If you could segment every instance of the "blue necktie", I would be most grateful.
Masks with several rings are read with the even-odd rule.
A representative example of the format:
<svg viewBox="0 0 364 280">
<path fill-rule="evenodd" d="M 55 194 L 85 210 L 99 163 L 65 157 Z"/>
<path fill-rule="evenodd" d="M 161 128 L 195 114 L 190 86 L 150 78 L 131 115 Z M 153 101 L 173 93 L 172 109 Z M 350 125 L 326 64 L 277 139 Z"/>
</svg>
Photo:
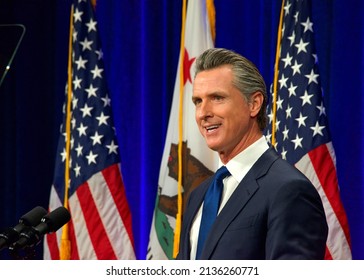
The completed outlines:
<svg viewBox="0 0 364 280">
<path fill-rule="evenodd" d="M 221 196 L 223 188 L 223 184 L 222 182 L 224 178 L 230 175 L 230 174 L 226 167 L 222 166 L 223 167 L 219 168 L 215 174 L 215 177 L 211 185 L 207 191 L 205 195 L 202 215 L 199 233 L 198 242 L 197 248 L 196 259 L 199 259 L 206 238 L 212 225 L 216 218 L 218 211 L 220 203 Z"/>
</svg>

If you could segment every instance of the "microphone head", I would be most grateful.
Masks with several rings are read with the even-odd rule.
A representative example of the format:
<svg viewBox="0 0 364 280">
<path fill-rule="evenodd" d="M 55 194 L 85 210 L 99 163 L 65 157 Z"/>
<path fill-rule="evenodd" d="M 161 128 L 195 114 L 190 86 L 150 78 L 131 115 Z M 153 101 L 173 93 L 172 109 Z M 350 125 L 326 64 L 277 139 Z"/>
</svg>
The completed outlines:
<svg viewBox="0 0 364 280">
<path fill-rule="evenodd" d="M 26 226 L 34 226 L 38 225 L 43 217 L 47 214 L 47 210 L 40 206 L 37 206 L 25 214 L 19 219 L 19 223 L 20 223 Z"/>
<path fill-rule="evenodd" d="M 41 220 L 41 222 L 47 224 L 48 228 L 47 231 L 48 233 L 57 231 L 59 229 L 70 220 L 71 217 L 69 211 L 64 207 L 62 206 L 44 216 Z"/>
<path fill-rule="evenodd" d="M 29 230 L 33 227 L 37 226 L 41 221 L 42 217 L 44 217 L 47 213 L 47 211 L 43 208 L 39 206 L 37 206 L 25 214 L 19 219 L 19 223 L 13 228 L 9 227 L 4 232 L 0 233 L 0 250 L 5 247 L 10 245 L 17 241 L 19 242 L 19 239 L 21 239 L 21 236 L 24 232 Z"/>
</svg>

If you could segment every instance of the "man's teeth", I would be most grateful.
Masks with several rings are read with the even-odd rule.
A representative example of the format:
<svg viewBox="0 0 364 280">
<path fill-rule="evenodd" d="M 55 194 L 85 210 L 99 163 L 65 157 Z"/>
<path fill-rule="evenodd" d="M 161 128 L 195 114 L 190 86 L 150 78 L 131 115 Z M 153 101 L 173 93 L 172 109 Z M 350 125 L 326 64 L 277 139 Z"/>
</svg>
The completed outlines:
<svg viewBox="0 0 364 280">
<path fill-rule="evenodd" d="M 220 126 L 218 125 L 214 125 L 206 127 L 207 131 L 210 131 L 218 128 Z"/>
</svg>

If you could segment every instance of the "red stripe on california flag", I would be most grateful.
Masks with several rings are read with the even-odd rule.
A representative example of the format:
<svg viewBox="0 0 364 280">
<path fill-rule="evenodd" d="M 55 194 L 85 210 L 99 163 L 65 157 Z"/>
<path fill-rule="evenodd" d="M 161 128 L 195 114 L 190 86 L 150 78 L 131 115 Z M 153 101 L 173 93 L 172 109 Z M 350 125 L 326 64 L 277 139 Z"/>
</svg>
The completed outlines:
<svg viewBox="0 0 364 280">
<path fill-rule="evenodd" d="M 326 144 L 324 144 L 312 150 L 308 153 L 316 173 L 319 179 L 327 197 L 331 205 L 333 210 L 336 215 L 341 226 L 345 234 L 345 236 L 350 247 L 350 241 L 348 223 L 346 215 L 340 198 L 336 168 L 333 162 L 330 154 L 327 148 Z"/>
<path fill-rule="evenodd" d="M 115 164 L 103 170 L 102 173 L 109 188 L 111 194 L 112 194 L 114 201 L 129 237 L 129 239 L 134 249 L 134 243 L 132 231 L 132 220 L 131 213 L 129 209 L 128 203 L 122 178 L 118 164 Z"/>
<path fill-rule="evenodd" d="M 118 259 L 115 255 L 109 239 L 105 230 L 103 223 L 96 206 L 93 198 L 90 191 L 87 183 L 83 183 L 76 191 L 84 217 L 87 227 L 90 238 L 93 245 L 94 249 L 97 259 L 112 260 Z"/>
</svg>

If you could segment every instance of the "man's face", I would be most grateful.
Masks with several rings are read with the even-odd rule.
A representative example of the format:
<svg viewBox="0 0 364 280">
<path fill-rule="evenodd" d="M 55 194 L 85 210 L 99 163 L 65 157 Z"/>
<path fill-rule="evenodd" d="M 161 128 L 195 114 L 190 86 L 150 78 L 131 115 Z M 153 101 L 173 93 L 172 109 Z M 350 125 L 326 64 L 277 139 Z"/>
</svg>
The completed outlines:
<svg viewBox="0 0 364 280">
<path fill-rule="evenodd" d="M 195 105 L 195 116 L 197 124 L 202 135 L 204 137 L 209 148 L 216 151 L 220 154 L 230 158 L 234 156 L 244 149 L 250 137 L 255 121 L 252 117 L 256 113 L 252 113 L 253 109 L 252 104 L 247 102 L 240 91 L 233 85 L 233 73 L 230 66 L 225 65 L 215 69 L 201 72 L 196 76 L 193 86 L 193 95 L 192 99 Z"/>
</svg>

